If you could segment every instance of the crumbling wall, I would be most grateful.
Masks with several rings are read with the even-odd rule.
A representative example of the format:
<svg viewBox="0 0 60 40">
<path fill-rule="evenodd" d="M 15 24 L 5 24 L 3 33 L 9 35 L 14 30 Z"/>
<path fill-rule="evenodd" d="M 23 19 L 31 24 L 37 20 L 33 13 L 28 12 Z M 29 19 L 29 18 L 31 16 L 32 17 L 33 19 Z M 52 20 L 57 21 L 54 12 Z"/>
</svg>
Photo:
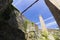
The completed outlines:
<svg viewBox="0 0 60 40">
<path fill-rule="evenodd" d="M 21 24 L 23 24 L 23 23 L 21 23 L 24 20 L 21 20 L 22 19 L 21 16 L 18 17 L 18 15 L 17 14 L 21 14 L 14 6 L 11 5 L 10 3 L 7 3 L 12 0 L 0 0 L 0 40 L 25 40 L 25 33 L 23 32 L 23 30 L 19 29 L 19 27 L 21 28 L 21 27 L 24 27 Z M 20 22 L 20 23 L 17 23 Z M 4 4 L 4 3 L 6 3 Z M 2 8 L 2 9 L 1 9 Z M 16 11 L 17 11 L 17 12 Z M 18 13 L 17 12 L 18 12 Z M 21 18 L 21 19 L 20 18 Z M 20 25 L 20 26 L 19 26 Z"/>
</svg>

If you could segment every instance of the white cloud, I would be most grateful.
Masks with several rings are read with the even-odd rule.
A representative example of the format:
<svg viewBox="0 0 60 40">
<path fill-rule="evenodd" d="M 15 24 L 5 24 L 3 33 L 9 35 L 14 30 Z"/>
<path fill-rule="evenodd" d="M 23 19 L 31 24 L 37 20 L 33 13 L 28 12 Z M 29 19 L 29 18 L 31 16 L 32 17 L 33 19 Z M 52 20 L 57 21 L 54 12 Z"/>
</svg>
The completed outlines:
<svg viewBox="0 0 60 40">
<path fill-rule="evenodd" d="M 52 21 L 52 22 L 46 24 L 47 27 L 55 25 L 57 25 L 56 21 Z M 50 17 L 46 19 L 43 21 L 48 21 L 54 18 L 52 17 Z M 35 23 L 40 27 L 40 22 Z"/>
<path fill-rule="evenodd" d="M 43 21 L 47 21 L 53 18 L 54 17 L 50 17 L 46 19 Z M 39 22 L 36 23 L 37 25 L 41 23 Z"/>
<path fill-rule="evenodd" d="M 43 21 L 47 21 L 53 18 L 54 17 L 50 17 L 46 19 Z"/>
<path fill-rule="evenodd" d="M 53 25 L 59 26 L 57 25 L 56 21 L 52 21 L 54 22 L 51 22 L 47 24 L 46 25 L 47 29 L 49 27 L 53 28 Z M 39 29 L 41 29 L 41 25 L 38 25 Z M 53 29 L 60 29 L 58 27 L 56 28 Z M 56 26 L 54 26 L 54 27 L 55 27 Z"/>
<path fill-rule="evenodd" d="M 36 22 L 38 23 L 34 23 L 38 25 L 39 23 L 40 25 L 40 22 Z"/>
<path fill-rule="evenodd" d="M 56 21 L 52 21 L 54 22 L 51 22 L 45 25 L 48 27 L 49 26 L 56 25 L 57 24 Z"/>
</svg>

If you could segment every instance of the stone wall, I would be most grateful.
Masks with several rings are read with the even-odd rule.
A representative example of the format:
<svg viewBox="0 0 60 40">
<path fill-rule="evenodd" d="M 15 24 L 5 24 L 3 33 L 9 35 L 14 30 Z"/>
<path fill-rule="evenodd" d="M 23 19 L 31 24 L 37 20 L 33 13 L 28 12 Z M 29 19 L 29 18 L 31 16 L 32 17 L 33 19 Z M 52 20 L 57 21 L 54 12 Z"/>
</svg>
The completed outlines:
<svg viewBox="0 0 60 40">
<path fill-rule="evenodd" d="M 37 40 L 37 35 L 38 37 L 37 33 L 38 35 L 38 26 L 32 22 L 31 22 L 27 20 L 27 24 L 26 33 L 26 39 L 29 40 Z"/>
<path fill-rule="evenodd" d="M 53 4 L 48 0 L 45 0 L 45 2 L 52 13 L 56 21 L 59 26 L 60 29 L 60 10 Z M 53 0 L 51 0 L 51 1 L 52 1 Z"/>
<path fill-rule="evenodd" d="M 25 24 L 24 23 L 22 16 L 23 15 L 19 15 L 22 14 L 10 3 L 9 2 L 13 0 L 0 0 L 0 40 L 25 40 L 25 36 L 24 29 L 23 30 L 24 26 L 21 24 Z"/>
</svg>

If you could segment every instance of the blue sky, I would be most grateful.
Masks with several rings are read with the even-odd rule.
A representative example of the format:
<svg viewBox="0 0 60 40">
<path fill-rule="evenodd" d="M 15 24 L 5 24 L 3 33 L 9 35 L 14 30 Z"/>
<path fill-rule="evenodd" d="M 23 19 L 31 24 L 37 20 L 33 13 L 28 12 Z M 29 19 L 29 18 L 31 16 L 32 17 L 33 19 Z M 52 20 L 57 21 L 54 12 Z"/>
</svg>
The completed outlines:
<svg viewBox="0 0 60 40">
<path fill-rule="evenodd" d="M 38 25 L 39 29 L 41 28 L 39 20 L 39 17 L 41 14 L 46 24 L 47 29 L 48 28 L 50 28 L 54 29 L 58 27 L 58 26 L 52 14 L 46 5 L 44 1 L 45 0 L 40 0 L 28 10 L 23 14 L 26 18 L 32 22 L 33 22 Z M 13 3 L 14 6 L 21 12 L 25 9 L 32 3 L 37 0 L 14 0 Z"/>
</svg>

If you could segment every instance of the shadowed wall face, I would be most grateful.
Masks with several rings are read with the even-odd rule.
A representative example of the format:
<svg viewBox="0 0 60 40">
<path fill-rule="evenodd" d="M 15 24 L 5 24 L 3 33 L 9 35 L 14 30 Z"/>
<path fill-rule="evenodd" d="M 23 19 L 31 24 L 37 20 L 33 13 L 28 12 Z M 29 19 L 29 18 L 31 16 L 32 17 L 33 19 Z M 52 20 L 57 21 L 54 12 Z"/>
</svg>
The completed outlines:
<svg viewBox="0 0 60 40">
<path fill-rule="evenodd" d="M 56 21 L 59 26 L 60 29 L 60 10 L 53 4 L 48 0 L 45 0 L 45 2 L 52 13 Z"/>
<path fill-rule="evenodd" d="M 7 23 L 11 26 L 16 27 L 18 27 L 18 25 L 16 17 L 14 10 L 18 11 L 15 9 L 16 8 L 11 5 L 11 4 L 13 0 L 0 0 L 0 23 L 3 22 Z"/>
<path fill-rule="evenodd" d="M 20 30 L 16 28 L 14 28 L 7 23 L 3 22 L 0 22 L 0 40 L 25 40 L 25 36 L 24 32 L 23 32 Z"/>
<path fill-rule="evenodd" d="M 25 40 L 25 35 L 23 31 L 17 28 L 19 27 L 18 24 L 17 19 L 19 19 L 15 17 L 17 17 L 16 14 L 17 14 L 16 11 L 19 12 L 12 4 L 11 5 L 12 1 L 13 0 L 0 0 L 0 40 Z M 19 14 L 21 13 L 17 13 Z M 22 27 L 23 27 L 23 26 L 22 25 Z"/>
<path fill-rule="evenodd" d="M 13 0 L 0 0 L 0 13 L 4 11 L 8 5 L 12 3 Z"/>
</svg>

